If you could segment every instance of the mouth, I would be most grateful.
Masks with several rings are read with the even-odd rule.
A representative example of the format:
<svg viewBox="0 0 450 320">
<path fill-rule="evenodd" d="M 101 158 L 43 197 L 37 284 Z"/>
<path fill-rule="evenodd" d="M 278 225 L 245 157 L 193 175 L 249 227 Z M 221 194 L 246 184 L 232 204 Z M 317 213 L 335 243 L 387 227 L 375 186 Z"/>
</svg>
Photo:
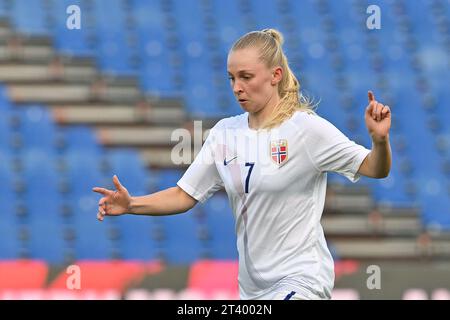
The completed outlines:
<svg viewBox="0 0 450 320">
<path fill-rule="evenodd" d="M 247 102 L 247 100 L 245 99 L 238 99 L 239 103 L 242 104 Z"/>
</svg>

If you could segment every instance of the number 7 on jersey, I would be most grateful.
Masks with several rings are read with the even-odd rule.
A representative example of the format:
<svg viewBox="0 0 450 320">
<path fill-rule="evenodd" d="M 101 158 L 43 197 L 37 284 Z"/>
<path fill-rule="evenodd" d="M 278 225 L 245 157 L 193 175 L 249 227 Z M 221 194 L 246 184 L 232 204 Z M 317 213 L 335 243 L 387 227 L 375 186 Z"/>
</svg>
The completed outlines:
<svg viewBox="0 0 450 320">
<path fill-rule="evenodd" d="M 248 171 L 248 172 L 245 183 L 245 193 L 248 193 L 250 177 L 255 163 L 251 163 L 247 162 L 245 164 L 246 167 L 250 167 Z"/>
</svg>

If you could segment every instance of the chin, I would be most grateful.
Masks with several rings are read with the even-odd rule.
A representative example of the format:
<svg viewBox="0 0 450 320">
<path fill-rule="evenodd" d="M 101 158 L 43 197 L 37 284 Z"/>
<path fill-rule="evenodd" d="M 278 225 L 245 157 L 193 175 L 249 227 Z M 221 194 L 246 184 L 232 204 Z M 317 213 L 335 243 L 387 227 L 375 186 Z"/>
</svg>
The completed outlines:
<svg viewBox="0 0 450 320">
<path fill-rule="evenodd" d="M 241 109 L 245 112 L 247 112 L 251 113 L 252 112 L 251 108 L 246 107 L 242 106 L 241 105 Z"/>
<path fill-rule="evenodd" d="M 252 113 L 256 111 L 254 107 L 253 107 L 247 103 L 243 104 L 240 104 L 241 109 L 245 111 L 246 112 Z"/>
</svg>

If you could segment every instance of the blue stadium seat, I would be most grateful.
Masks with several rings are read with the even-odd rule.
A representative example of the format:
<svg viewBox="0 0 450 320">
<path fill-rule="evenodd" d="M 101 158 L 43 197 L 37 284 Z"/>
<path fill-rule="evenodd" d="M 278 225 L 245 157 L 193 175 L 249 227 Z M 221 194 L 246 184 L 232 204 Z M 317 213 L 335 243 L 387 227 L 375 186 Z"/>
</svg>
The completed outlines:
<svg viewBox="0 0 450 320">
<path fill-rule="evenodd" d="M 143 90 L 147 93 L 159 97 L 170 96 L 175 94 L 175 87 L 173 82 L 174 74 L 174 69 L 170 63 L 167 44 L 165 38 L 166 31 L 163 24 L 164 13 L 163 13 L 159 3 L 155 2 L 141 1 L 134 1 L 133 6 L 133 12 L 136 22 L 137 36 L 139 40 L 138 47 L 142 64 L 140 78 Z"/>
<path fill-rule="evenodd" d="M 28 224 L 30 235 L 27 247 L 29 251 L 31 259 L 41 259 L 52 264 L 64 264 L 65 262 L 66 254 L 68 246 L 64 238 L 64 226 L 50 218 L 41 217 Z"/>
<path fill-rule="evenodd" d="M 19 239 L 18 226 L 17 224 L 6 223 L 0 215 L 0 233 L 1 237 L 0 246 L 0 260 L 12 259 L 16 259 L 20 258 L 20 251 L 23 246 L 22 245 Z"/>
<path fill-rule="evenodd" d="M 130 63 L 133 51 L 127 41 L 126 13 L 124 9 L 124 2 L 120 0 L 115 0 L 109 1 L 99 0 L 93 2 L 93 14 L 96 20 L 96 28 L 98 40 L 96 53 L 100 68 L 106 73 L 120 75 L 135 75 L 135 71 Z"/>
<path fill-rule="evenodd" d="M 36 35 L 49 35 L 50 31 L 46 24 L 47 16 L 43 6 L 42 1 L 16 0 L 10 3 L 12 4 L 11 11 L 11 17 L 13 24 L 17 31 L 27 34 Z"/>
<path fill-rule="evenodd" d="M 201 17 L 204 13 L 198 1 L 190 0 L 186 2 L 174 2 L 175 11 L 179 18 L 179 30 L 181 49 L 185 63 L 183 70 L 186 77 L 186 85 L 184 89 L 184 95 L 187 107 L 192 117 L 215 117 L 222 116 L 227 112 L 221 110 L 218 104 L 219 98 L 219 93 L 216 86 L 214 86 L 214 73 L 212 69 L 212 55 L 206 35 L 206 26 L 202 23 L 203 19 L 193 19 L 193 17 Z M 226 76 L 226 70 L 224 66 L 223 73 L 224 80 Z M 223 62 L 227 63 L 224 57 Z"/>
<path fill-rule="evenodd" d="M 244 29 L 244 17 L 239 7 L 237 2 L 231 1 L 226 2 L 218 0 L 213 1 L 214 9 L 214 16 L 216 17 L 218 25 L 221 41 L 222 39 L 222 49 L 224 52 L 228 52 L 232 45 L 241 35 L 241 34 Z"/>
<path fill-rule="evenodd" d="M 234 217 L 232 212 L 226 195 L 221 194 L 217 194 L 206 201 L 202 208 L 206 215 L 206 221 L 210 237 L 209 245 L 211 250 L 212 257 L 216 259 L 237 259 L 237 255 L 236 238 Z"/>
<path fill-rule="evenodd" d="M 80 125 L 63 128 L 62 132 L 64 139 L 68 152 L 72 150 L 80 150 L 91 153 L 98 154 L 102 151 L 102 149 L 95 135 L 95 134 L 91 127 Z"/>
<path fill-rule="evenodd" d="M 19 132 L 23 135 L 24 148 L 31 149 L 39 149 L 51 152 L 55 150 L 55 138 L 57 130 L 53 121 L 51 114 L 47 108 L 41 105 L 32 105 L 25 107 L 21 107 L 17 112 L 20 116 L 22 123 Z"/>
<path fill-rule="evenodd" d="M 7 88 L 6 86 L 0 84 L 0 110 L 3 112 L 8 112 L 13 108 L 13 104 L 11 102 L 8 95 Z"/>
<path fill-rule="evenodd" d="M 333 17 L 333 21 L 337 27 L 334 31 L 343 34 L 343 32 L 357 29 L 360 25 L 361 21 L 362 22 L 366 20 L 360 18 L 366 16 L 366 12 L 360 12 L 360 7 L 356 6 L 354 1 L 350 0 L 345 0 L 340 2 L 332 1 L 327 1 L 327 4 Z M 369 6 L 368 5 L 366 6 L 360 6 L 365 9 Z M 345 41 L 346 39 L 342 38 L 341 40 Z"/>
<path fill-rule="evenodd" d="M 435 110 L 436 114 L 440 119 L 443 126 L 442 131 L 444 133 L 450 134 L 450 106 L 449 108 L 450 94 L 448 88 L 441 87 L 440 89 L 433 91 L 432 95 L 436 102 L 436 106 Z"/>
<path fill-rule="evenodd" d="M 9 11 L 6 4 L 4 0 L 0 1 L 0 17 L 4 18 L 9 16 Z"/>
<path fill-rule="evenodd" d="M 315 40 L 305 36 L 306 34 L 311 35 L 310 33 L 313 29 L 317 29 L 316 26 L 317 22 L 320 21 L 321 17 L 315 5 L 315 1 L 309 0 L 300 2 L 293 0 L 289 3 L 292 5 L 293 14 L 295 17 L 299 17 L 298 21 L 300 30 L 302 34 L 301 38 L 306 41 Z"/>
<path fill-rule="evenodd" d="M 408 148 L 407 152 L 413 161 L 417 172 L 421 171 L 426 167 L 428 171 L 438 171 L 440 159 L 434 144 L 435 138 L 430 130 L 426 126 L 427 115 L 421 103 L 421 100 L 416 91 L 411 90 L 407 90 L 398 94 L 398 104 L 396 107 L 398 120 L 401 124 L 401 128 L 411 142 L 411 148 Z"/>
<path fill-rule="evenodd" d="M 422 221 L 425 226 L 429 228 L 438 229 L 442 231 L 450 231 L 450 197 L 446 186 L 447 182 L 441 175 L 424 175 L 418 178 L 418 182 L 421 187 L 419 191 L 419 198 L 422 206 Z"/>
<path fill-rule="evenodd" d="M 121 149 L 109 151 L 105 157 L 111 163 L 111 170 L 110 174 L 111 178 L 115 173 L 119 178 L 120 182 L 127 188 L 131 195 L 143 195 L 148 193 L 149 187 L 149 178 L 148 180 L 149 171 L 145 166 L 139 154 L 136 150 L 128 149 Z"/>
<path fill-rule="evenodd" d="M 94 153 L 87 153 L 83 151 L 72 151 L 65 154 L 63 158 L 67 163 L 67 175 L 69 179 L 71 194 L 75 197 L 92 193 L 92 188 L 96 186 L 107 186 L 112 187 L 111 177 L 106 177 L 101 173 L 100 166 L 100 158 Z"/>
<path fill-rule="evenodd" d="M 165 237 L 162 243 L 164 252 L 168 263 L 175 264 L 188 264 L 202 258 L 203 251 L 205 248 L 203 247 L 198 234 L 199 228 L 199 224 L 195 219 L 192 210 L 178 215 L 158 217 L 158 222 L 162 224 L 165 232 Z"/>
<path fill-rule="evenodd" d="M 156 180 L 155 182 L 156 184 L 156 190 L 161 190 L 166 189 L 171 187 L 175 187 L 178 181 L 182 176 L 183 175 L 183 171 L 176 169 L 162 169 L 160 170 L 154 170 L 152 176 L 154 176 Z"/>
<path fill-rule="evenodd" d="M 373 181 L 373 179 L 368 179 L 372 187 L 373 191 L 374 200 L 380 205 L 384 205 L 392 208 L 395 207 L 409 207 L 420 204 L 412 196 L 407 194 L 405 188 L 406 184 L 406 180 L 401 173 L 398 172 L 397 166 L 398 164 L 394 162 L 390 173 L 387 178 L 379 179 Z"/>
<path fill-rule="evenodd" d="M 24 167 L 22 177 L 26 184 L 25 199 L 25 203 L 29 211 L 30 219 L 56 220 L 60 217 L 60 213 L 62 202 L 62 198 L 59 192 L 59 177 L 56 168 L 53 155 L 41 150 L 34 149 L 26 152 L 22 155 Z"/>
<path fill-rule="evenodd" d="M 112 258 L 114 250 L 116 250 L 118 245 L 112 240 L 112 233 L 116 225 L 115 217 L 110 217 L 101 222 L 97 220 L 98 202 L 98 197 L 94 194 L 90 195 L 87 195 L 74 199 L 70 203 L 74 210 L 74 214 L 72 220 L 72 225 L 75 231 L 75 238 L 73 248 L 77 259 L 83 259 L 106 260 Z"/>
<path fill-rule="evenodd" d="M 427 1 L 417 1 L 413 3 L 405 1 L 406 13 L 411 20 L 412 21 L 420 21 L 420 25 L 413 23 L 411 24 L 412 30 L 414 36 L 419 42 L 421 48 L 425 49 L 439 43 L 439 33 L 436 27 L 436 23 L 431 13 L 430 7 L 430 3 Z"/>
<path fill-rule="evenodd" d="M 122 251 L 122 256 L 124 259 L 141 260 L 153 260 L 159 258 L 158 254 L 161 250 L 160 245 L 155 239 L 155 217 L 147 216 L 140 216 L 134 215 L 132 216 L 126 215 L 119 218 L 121 219 L 117 221 L 118 227 L 120 231 L 120 244 Z"/>
<path fill-rule="evenodd" d="M 54 38 L 54 44 L 56 49 L 61 53 L 69 55 L 73 55 L 91 57 L 95 57 L 94 42 L 93 38 L 95 29 L 92 26 L 92 13 L 88 4 L 80 0 L 54 0 L 49 7 L 51 11 L 50 13 L 55 23 L 52 29 Z M 80 29 L 68 29 L 67 24 L 67 19 L 72 15 L 72 11 L 69 15 L 66 11 L 71 5 L 77 5 L 81 11 L 81 17 L 80 15 L 81 24 Z"/>
<path fill-rule="evenodd" d="M 0 148 L 1 152 L 5 152 L 8 153 L 12 151 L 12 145 L 13 131 L 10 127 L 10 112 L 6 111 L 5 111 L 0 119 Z"/>
<path fill-rule="evenodd" d="M 179 30 L 182 36 L 181 42 L 185 47 L 182 49 L 187 50 L 187 45 L 195 41 L 201 42 L 206 44 L 206 27 L 203 22 L 204 21 L 202 18 L 205 14 L 203 10 L 199 1 L 191 0 L 184 1 L 174 1 L 174 12 L 179 20 Z"/>
<path fill-rule="evenodd" d="M 274 28 L 279 30 L 283 32 L 283 26 L 282 22 L 277 5 L 278 3 L 275 1 L 266 1 L 262 6 L 259 0 L 254 0 L 250 1 L 251 5 L 251 11 L 256 21 L 256 26 L 257 30 L 261 30 L 267 28 Z"/>
</svg>

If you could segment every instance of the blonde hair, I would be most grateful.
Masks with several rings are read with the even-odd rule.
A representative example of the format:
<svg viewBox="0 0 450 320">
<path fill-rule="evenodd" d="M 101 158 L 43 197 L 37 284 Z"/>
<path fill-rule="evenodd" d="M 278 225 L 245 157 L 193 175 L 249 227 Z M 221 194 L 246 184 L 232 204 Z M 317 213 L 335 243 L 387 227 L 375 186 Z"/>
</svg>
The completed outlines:
<svg viewBox="0 0 450 320">
<path fill-rule="evenodd" d="M 266 129 L 270 129 L 278 126 L 293 115 L 296 111 L 301 110 L 311 114 L 316 114 L 314 109 L 317 105 L 313 105 L 309 98 L 303 96 L 300 92 L 300 84 L 296 77 L 289 66 L 287 58 L 284 53 L 282 47 L 284 39 L 281 33 L 274 29 L 265 29 L 261 31 L 253 31 L 246 34 L 237 40 L 233 45 L 230 51 L 234 51 L 247 48 L 258 48 L 260 52 L 260 59 L 270 68 L 277 66 L 281 67 L 283 71 L 282 78 L 278 85 L 278 92 L 281 99 L 271 116 L 262 128 Z"/>
</svg>

